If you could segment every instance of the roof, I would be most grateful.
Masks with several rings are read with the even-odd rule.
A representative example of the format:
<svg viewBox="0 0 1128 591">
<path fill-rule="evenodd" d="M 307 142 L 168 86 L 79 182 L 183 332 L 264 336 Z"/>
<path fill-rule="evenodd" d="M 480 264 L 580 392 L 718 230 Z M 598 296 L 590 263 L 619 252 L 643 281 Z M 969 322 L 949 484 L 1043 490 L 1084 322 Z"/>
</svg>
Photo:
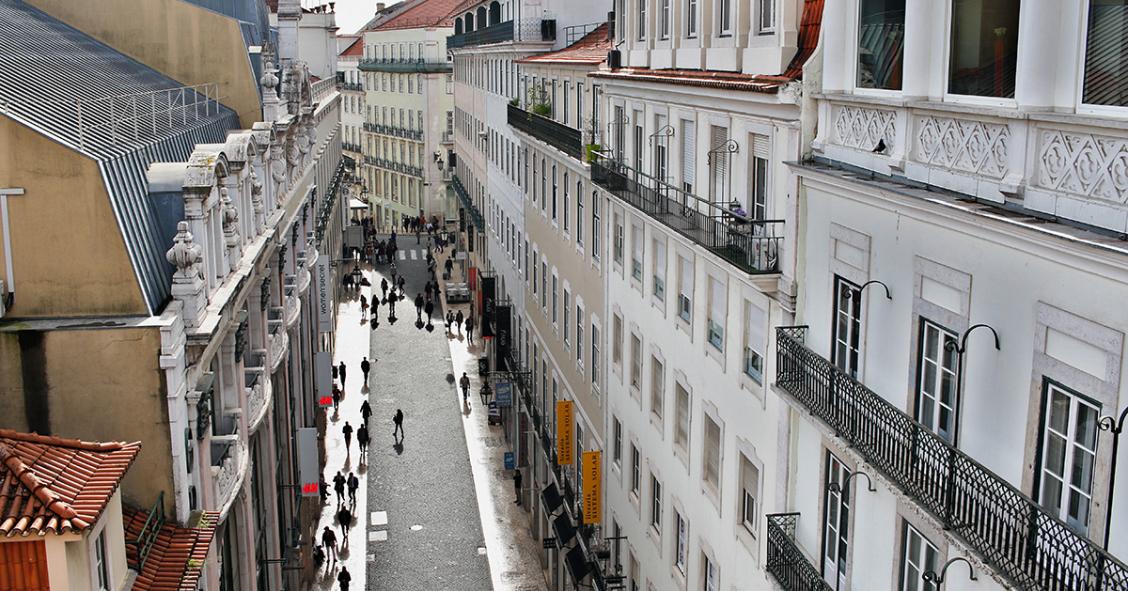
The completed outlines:
<svg viewBox="0 0 1128 591">
<path fill-rule="evenodd" d="M 116 491 L 126 472 L 140 451 L 140 443 L 96 443 L 0 429 L 0 534 L 7 537 L 82 532 L 95 523 Z"/>
<path fill-rule="evenodd" d="M 606 61 L 608 51 L 613 48 L 613 43 L 608 37 L 608 23 L 603 23 L 572 44 L 560 50 L 546 53 L 538 54 L 519 60 L 518 63 L 525 64 L 599 64 Z"/>
<path fill-rule="evenodd" d="M 363 55 L 364 51 L 364 44 L 362 38 L 357 38 L 343 51 L 339 55 L 339 57 L 359 57 Z"/>
<path fill-rule="evenodd" d="M 463 0 L 417 0 L 404 8 L 391 18 L 377 25 L 373 30 L 380 31 L 387 30 L 453 26 L 453 12 L 455 8 Z"/>
<path fill-rule="evenodd" d="M 802 68 L 811 57 L 817 47 L 820 34 L 822 16 L 825 0 L 804 0 L 799 30 L 797 51 L 783 72 L 778 75 L 752 74 L 718 71 L 639 68 L 624 68 L 607 71 L 591 72 L 592 77 L 629 80 L 766 93 L 775 93 L 784 85 L 802 77 Z"/>
<path fill-rule="evenodd" d="M 186 162 L 198 143 L 224 143 L 228 130 L 240 127 L 234 111 L 189 89 L 181 92 L 182 84 L 18 0 L 0 0 L 0 105 L 0 116 L 6 116 L 98 162 L 128 253 L 150 313 L 157 314 L 169 298 L 173 268 L 163 256 L 170 245 L 161 236 L 155 210 L 147 197 L 146 170 L 152 162 Z M 132 113 L 135 106 L 139 109 L 137 118 L 122 117 L 123 112 Z M 81 131 L 79 121 L 77 102 L 82 100 Z M 154 130 L 152 120 L 161 122 Z"/>
<path fill-rule="evenodd" d="M 201 512 L 191 526 L 183 527 L 171 522 L 165 522 L 154 538 L 143 565 L 132 587 L 132 591 L 196 591 L 219 520 L 219 512 Z M 123 518 L 126 540 L 137 540 L 144 527 L 150 513 L 127 505 L 123 510 Z M 131 565 L 137 564 L 138 545 L 127 544 L 127 559 Z"/>
</svg>

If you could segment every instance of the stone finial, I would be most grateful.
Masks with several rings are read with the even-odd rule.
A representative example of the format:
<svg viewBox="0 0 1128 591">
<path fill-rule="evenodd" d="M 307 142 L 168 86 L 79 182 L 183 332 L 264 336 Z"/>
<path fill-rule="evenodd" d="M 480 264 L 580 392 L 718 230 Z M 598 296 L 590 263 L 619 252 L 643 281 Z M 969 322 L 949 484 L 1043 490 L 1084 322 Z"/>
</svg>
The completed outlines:
<svg viewBox="0 0 1128 591">
<path fill-rule="evenodd" d="M 278 84 L 278 77 L 274 73 L 274 64 L 269 61 L 265 63 L 263 70 L 264 72 L 260 79 L 260 84 L 265 88 L 269 90 L 274 90 Z"/>
<path fill-rule="evenodd" d="M 223 227 L 226 234 L 234 234 L 237 230 L 238 212 L 229 196 L 227 188 L 223 187 L 220 192 L 221 194 L 221 200 Z"/>
<path fill-rule="evenodd" d="M 193 279 L 203 276 L 198 264 L 202 261 L 202 247 L 195 243 L 193 236 L 186 221 L 179 221 L 177 228 L 177 233 L 174 238 L 173 245 L 166 253 L 167 260 L 177 268 L 177 275 L 183 278 Z"/>
<path fill-rule="evenodd" d="M 264 208 L 263 193 L 264 184 L 259 179 L 256 172 L 252 169 L 250 174 L 251 184 L 251 195 L 252 205 L 256 214 L 261 214 Z"/>
</svg>

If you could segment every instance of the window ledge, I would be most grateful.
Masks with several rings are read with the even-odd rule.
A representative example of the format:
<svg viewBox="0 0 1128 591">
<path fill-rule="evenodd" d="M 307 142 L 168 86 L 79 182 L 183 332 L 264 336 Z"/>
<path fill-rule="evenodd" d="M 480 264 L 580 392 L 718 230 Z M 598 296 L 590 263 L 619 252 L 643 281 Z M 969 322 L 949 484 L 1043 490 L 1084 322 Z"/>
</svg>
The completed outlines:
<svg viewBox="0 0 1128 591">
<path fill-rule="evenodd" d="M 661 416 L 651 412 L 649 414 L 650 424 L 655 427 L 658 433 L 660 439 L 664 439 L 664 424 L 663 419 Z"/>
<path fill-rule="evenodd" d="M 740 376 L 741 386 L 743 389 L 749 391 L 752 395 L 763 403 L 765 399 L 764 394 L 764 386 L 746 373 L 742 371 Z"/>
</svg>

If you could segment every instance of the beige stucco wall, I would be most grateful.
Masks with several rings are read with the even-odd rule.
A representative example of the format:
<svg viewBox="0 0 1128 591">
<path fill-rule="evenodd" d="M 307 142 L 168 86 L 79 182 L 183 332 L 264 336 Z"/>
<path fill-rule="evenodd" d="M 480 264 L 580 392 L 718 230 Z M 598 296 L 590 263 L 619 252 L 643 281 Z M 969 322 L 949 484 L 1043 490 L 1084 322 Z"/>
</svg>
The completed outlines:
<svg viewBox="0 0 1128 591">
<path fill-rule="evenodd" d="M 0 116 L 0 186 L 24 188 L 26 194 L 8 198 L 16 296 L 13 307 L 6 313 L 10 317 L 34 317 L 147 314 L 147 309 L 96 162 L 6 117 Z M 0 251 L 0 276 L 4 276 L 4 255 Z"/>
<path fill-rule="evenodd" d="M 50 434 L 94 441 L 141 441 L 142 450 L 122 483 L 123 502 L 149 507 L 161 491 L 172 491 L 172 454 L 162 373 L 159 367 L 160 330 L 155 328 L 56 330 L 42 333 L 43 371 L 46 377 Z M 17 332 L 0 332 L 0 412 L 0 427 L 26 430 L 28 425 L 20 365 L 21 351 Z M 170 513 L 172 495 L 165 496 Z"/>
<path fill-rule="evenodd" d="M 242 127 L 249 128 L 262 117 L 257 86 L 237 21 L 233 19 L 179 0 L 100 0 L 94 9 L 88 3 L 71 0 L 27 0 L 30 4 L 111 46 L 123 53 L 187 85 L 213 83 L 220 84 L 221 101 L 238 112 Z"/>
</svg>

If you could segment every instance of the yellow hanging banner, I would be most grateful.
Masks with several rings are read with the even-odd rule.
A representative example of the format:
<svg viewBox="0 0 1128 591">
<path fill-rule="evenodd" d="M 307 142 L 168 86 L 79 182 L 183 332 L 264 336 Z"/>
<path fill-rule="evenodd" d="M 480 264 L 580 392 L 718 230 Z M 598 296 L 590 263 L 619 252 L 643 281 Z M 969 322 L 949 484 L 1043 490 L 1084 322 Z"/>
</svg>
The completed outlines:
<svg viewBox="0 0 1128 591">
<path fill-rule="evenodd" d="M 602 520 L 602 474 L 601 451 L 586 451 L 582 453 L 583 497 L 583 523 L 587 525 L 600 524 Z"/>
<path fill-rule="evenodd" d="M 574 413 L 573 402 L 569 400 L 561 400 L 556 402 L 556 429 L 557 465 L 572 465 L 574 461 Z"/>
</svg>

